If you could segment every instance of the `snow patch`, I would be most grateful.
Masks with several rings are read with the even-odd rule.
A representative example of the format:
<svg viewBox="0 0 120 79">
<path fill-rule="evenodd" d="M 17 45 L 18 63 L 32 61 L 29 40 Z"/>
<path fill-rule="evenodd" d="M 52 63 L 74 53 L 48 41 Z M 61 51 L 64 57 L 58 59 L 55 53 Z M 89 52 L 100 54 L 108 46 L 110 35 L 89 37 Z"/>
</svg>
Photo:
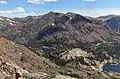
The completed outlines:
<svg viewBox="0 0 120 79">
<path fill-rule="evenodd" d="M 101 43 L 97 43 L 96 46 L 102 45 L 101 44 Z"/>
<path fill-rule="evenodd" d="M 6 19 L 6 20 L 11 21 L 10 19 Z"/>
<path fill-rule="evenodd" d="M 10 19 L 5 19 L 10 22 L 8 23 L 11 25 L 16 25 L 14 24 L 19 23 Z"/>
<path fill-rule="evenodd" d="M 72 19 L 72 17 L 68 17 L 71 19 Z"/>
<path fill-rule="evenodd" d="M 22 55 L 22 53 L 19 54 Z"/>
<path fill-rule="evenodd" d="M 0 20 L 5 20 L 2 18 L 0 18 Z"/>
<path fill-rule="evenodd" d="M 14 25 L 11 21 L 10 24 L 10 25 Z"/>
<path fill-rule="evenodd" d="M 18 23 L 18 22 L 8 19 L 5 20 L 7 20 L 14 23 Z"/>
<path fill-rule="evenodd" d="M 52 26 L 55 26 L 54 22 L 53 24 L 52 22 Z"/>
</svg>

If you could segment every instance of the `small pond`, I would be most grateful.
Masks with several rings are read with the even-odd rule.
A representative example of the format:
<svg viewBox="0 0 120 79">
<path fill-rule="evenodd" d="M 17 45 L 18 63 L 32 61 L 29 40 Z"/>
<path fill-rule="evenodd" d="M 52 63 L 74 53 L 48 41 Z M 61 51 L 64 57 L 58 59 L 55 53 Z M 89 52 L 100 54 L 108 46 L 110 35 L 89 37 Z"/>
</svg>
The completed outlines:
<svg viewBox="0 0 120 79">
<path fill-rule="evenodd" d="M 103 71 L 111 71 L 116 72 L 120 72 L 120 64 L 113 64 L 115 65 L 109 64 L 105 64 L 103 67 Z"/>
</svg>

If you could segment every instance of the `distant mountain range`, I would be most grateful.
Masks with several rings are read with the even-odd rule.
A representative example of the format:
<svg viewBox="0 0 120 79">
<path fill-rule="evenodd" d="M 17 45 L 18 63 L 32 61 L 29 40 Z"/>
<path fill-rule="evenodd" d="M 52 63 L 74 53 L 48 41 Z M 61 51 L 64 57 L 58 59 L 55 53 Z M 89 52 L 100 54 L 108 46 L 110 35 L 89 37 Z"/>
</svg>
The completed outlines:
<svg viewBox="0 0 120 79">
<path fill-rule="evenodd" d="M 105 21 L 110 19 L 114 17 L 117 17 L 118 15 L 111 14 L 111 15 L 102 16 L 96 17 L 99 19 Z"/>
<path fill-rule="evenodd" d="M 57 51 L 59 51 L 77 47 L 81 47 L 84 48 L 83 46 L 84 44 L 98 41 L 99 42 L 105 42 L 103 43 L 110 42 L 115 42 L 113 41 L 119 42 L 120 38 L 120 35 L 114 31 L 115 28 L 116 30 L 118 26 L 117 25 L 119 16 L 111 15 L 98 17 L 98 18 L 85 17 L 81 15 L 73 13 L 70 12 L 65 14 L 62 13 L 52 12 L 47 13 L 47 14 L 39 16 L 30 16 L 23 18 L 2 18 L 2 16 L 0 21 L 2 22 L 0 28 L 0 35 L 6 37 L 6 38 L 18 43 L 23 44 L 29 47 L 41 49 L 43 50 L 44 49 L 47 51 L 55 51 L 51 53 L 53 53 Z M 106 17 L 111 19 L 101 21 L 103 20 L 97 19 L 99 18 L 106 19 Z M 43 47 L 48 47 L 47 50 Z"/>
<path fill-rule="evenodd" d="M 118 15 L 106 15 L 108 16 L 104 16 L 98 17 L 98 19 L 103 20 L 105 26 L 107 26 L 111 28 L 115 31 L 118 32 L 120 29 L 120 16 Z"/>
<path fill-rule="evenodd" d="M 2 70 L 6 73 L 5 76 L 11 73 L 7 73 L 10 69 L 11 66 L 15 69 L 19 70 L 23 69 L 26 73 L 20 72 L 24 77 L 31 79 L 35 76 L 36 77 L 41 77 L 43 79 L 63 79 L 67 78 L 80 79 L 108 79 L 116 75 L 110 75 L 105 73 L 101 71 L 103 69 L 100 67 L 102 63 L 105 63 L 105 61 L 115 60 L 119 61 L 120 55 L 120 48 L 119 50 L 120 44 L 120 34 L 116 32 L 119 26 L 119 23 L 120 17 L 115 15 L 102 16 L 97 18 L 88 17 L 78 14 L 70 12 L 65 14 L 56 12 L 50 12 L 46 14 L 38 16 L 30 16 L 23 18 L 14 18 L 0 17 L 0 45 L 1 51 L 0 51 L 2 59 L 5 58 L 4 62 L 7 62 L 13 65 L 8 66 L 10 65 L 5 65 L 10 67 L 6 67 L 7 71 Z M 18 65 L 19 69 L 16 68 Z M 43 75 L 41 76 L 42 73 Z M 40 78 L 35 78 L 38 79 Z"/>
</svg>

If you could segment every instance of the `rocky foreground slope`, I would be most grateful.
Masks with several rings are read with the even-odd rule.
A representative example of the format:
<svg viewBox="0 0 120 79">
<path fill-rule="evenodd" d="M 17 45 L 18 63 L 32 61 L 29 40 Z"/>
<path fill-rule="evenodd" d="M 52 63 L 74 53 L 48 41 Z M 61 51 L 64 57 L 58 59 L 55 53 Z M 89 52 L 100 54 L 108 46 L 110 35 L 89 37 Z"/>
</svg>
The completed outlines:
<svg viewBox="0 0 120 79">
<path fill-rule="evenodd" d="M 40 57 L 35 54 L 28 49 L 22 45 L 15 44 L 15 43 L 8 40 L 2 37 L 0 37 L 0 72 L 0 78 L 3 79 L 18 79 L 17 77 L 21 78 L 22 79 L 34 79 L 32 78 L 39 79 L 59 79 L 63 78 L 64 79 L 68 79 L 73 77 L 73 79 L 77 79 L 81 78 L 86 79 L 95 78 L 97 77 L 98 79 L 100 78 L 97 76 L 101 75 L 100 77 L 103 78 L 101 77 L 105 78 L 104 77 L 99 71 L 97 68 L 94 68 L 95 66 L 98 67 L 96 63 L 98 61 L 89 61 L 91 60 L 85 57 L 88 57 L 92 55 L 86 54 L 88 53 L 78 48 L 71 50 L 65 55 L 59 59 L 64 60 L 65 61 L 57 61 L 57 64 L 58 62 L 60 66 L 58 66 L 48 59 L 44 58 L 45 57 Z M 74 58 L 71 61 L 70 57 Z M 67 60 L 66 62 L 66 58 L 67 56 Z M 62 53 L 65 54 L 65 52 Z M 84 67 L 84 71 L 83 69 Z M 75 53 L 77 54 L 74 54 Z M 75 58 L 76 57 L 78 58 Z"/>
<path fill-rule="evenodd" d="M 56 73 L 57 75 L 59 68 L 59 67 L 53 63 L 52 63 L 47 59 L 43 57 L 40 57 L 35 54 L 29 50 L 29 49 L 22 45 L 15 44 L 15 43 L 8 40 L 2 37 L 0 37 L 0 51 L 1 67 L 1 75 L 0 79 L 3 77 L 9 77 L 7 78 L 10 79 L 9 76 L 17 74 L 16 73 L 18 69 L 19 71 L 19 72 L 21 75 L 23 71 L 23 73 L 28 73 L 43 72 L 47 74 L 47 73 L 49 74 Z M 2 78 L 4 79 L 6 78 Z M 12 77 L 11 79 L 13 79 Z"/>
<path fill-rule="evenodd" d="M 113 75 L 105 74 L 107 73 L 102 72 L 102 66 L 104 62 L 105 61 L 116 60 L 118 61 L 120 57 L 119 40 L 120 42 L 120 34 L 119 34 L 115 32 L 111 29 L 103 25 L 101 21 L 94 19 L 91 18 L 89 19 L 81 15 L 73 13 L 66 13 L 66 14 L 54 12 L 51 12 L 44 15 L 36 17 L 16 18 L 10 19 L 7 23 L 7 24 L 4 23 L 0 25 L 0 37 L 1 35 L 0 42 L 0 54 L 2 61 L 10 63 L 5 66 L 7 70 L 7 72 L 5 70 L 5 75 L 3 75 L 3 69 L 0 70 L 2 70 L 1 75 L 3 77 L 8 77 L 12 74 L 16 75 L 17 70 L 23 70 L 19 73 L 22 73 L 21 76 L 26 77 L 40 79 L 67 79 L 71 78 L 76 79 L 108 79 L 113 78 Z M 11 69 L 13 73 L 7 73 L 10 68 L 11 66 L 12 67 Z M 17 24 L 10 24 L 11 20 L 15 22 L 17 22 Z"/>
</svg>

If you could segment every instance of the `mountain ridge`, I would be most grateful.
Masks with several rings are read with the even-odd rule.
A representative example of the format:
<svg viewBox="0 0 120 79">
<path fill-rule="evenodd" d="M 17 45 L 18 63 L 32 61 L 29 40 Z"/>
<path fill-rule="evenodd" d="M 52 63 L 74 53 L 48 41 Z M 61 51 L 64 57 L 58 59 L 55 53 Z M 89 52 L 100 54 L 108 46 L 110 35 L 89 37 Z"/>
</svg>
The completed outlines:
<svg viewBox="0 0 120 79">
<path fill-rule="evenodd" d="M 111 77 L 108 75 L 105 76 L 105 74 L 100 67 L 102 63 L 106 63 L 104 61 L 108 62 L 111 60 L 119 60 L 120 55 L 119 51 L 120 51 L 119 47 L 120 35 L 105 25 L 103 21 L 99 20 L 96 18 L 85 17 L 81 15 L 75 13 L 71 13 L 71 12 L 64 14 L 65 13 L 51 12 L 41 16 L 29 16 L 25 18 L 12 18 L 13 21 L 17 21 L 19 23 L 15 25 L 8 24 L 0 25 L 0 36 L 4 38 L 0 38 L 1 48 L 6 50 L 0 50 L 5 52 L 1 53 L 3 57 L 7 59 L 7 57 L 10 53 L 11 58 L 9 60 L 13 62 L 23 69 L 28 70 L 26 71 L 32 72 L 27 74 L 27 76 L 35 75 L 40 76 L 39 72 L 45 73 L 49 76 L 50 75 L 56 77 L 62 77 L 58 75 L 62 75 L 65 79 L 66 75 L 67 77 L 71 77 L 85 79 L 98 79 L 102 78 L 104 79 L 108 79 Z M 9 42 L 9 40 L 11 41 L 13 42 Z M 18 50 L 18 52 L 16 51 L 14 50 Z M 18 48 L 15 47 L 17 46 Z"/>
</svg>

